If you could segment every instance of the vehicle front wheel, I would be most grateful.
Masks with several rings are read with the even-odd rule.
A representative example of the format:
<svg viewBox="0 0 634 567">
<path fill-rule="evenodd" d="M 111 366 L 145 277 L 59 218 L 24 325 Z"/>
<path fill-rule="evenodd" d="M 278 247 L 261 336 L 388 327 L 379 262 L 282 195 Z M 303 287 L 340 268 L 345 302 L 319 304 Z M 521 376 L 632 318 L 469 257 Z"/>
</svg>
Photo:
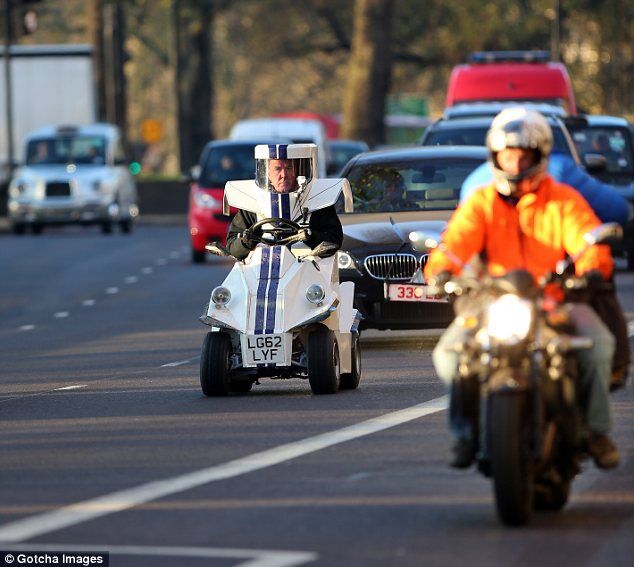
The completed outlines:
<svg viewBox="0 0 634 567">
<path fill-rule="evenodd" d="M 11 230 L 13 234 L 19 235 L 23 235 L 25 232 L 26 227 L 25 224 L 21 223 L 13 223 L 11 226 Z"/>
<path fill-rule="evenodd" d="M 131 220 L 130 218 L 119 221 L 119 227 L 122 233 L 127 234 L 131 233 L 133 229 L 133 223 L 132 219 Z"/>
<path fill-rule="evenodd" d="M 628 250 L 626 254 L 627 256 L 627 270 L 630 271 L 634 271 L 634 249 L 630 250 Z"/>
<path fill-rule="evenodd" d="M 308 376 L 311 389 L 314 394 L 333 394 L 338 391 L 340 383 L 340 364 L 338 346 L 335 337 L 334 332 L 324 326 L 310 333 L 308 343 Z"/>
<path fill-rule="evenodd" d="M 202 251 L 199 251 L 193 248 L 191 250 L 191 255 L 192 263 L 198 264 L 200 263 L 204 263 L 206 258 L 206 252 Z"/>
<path fill-rule="evenodd" d="M 358 332 L 353 332 L 351 335 L 351 355 L 352 363 L 351 372 L 341 374 L 340 383 L 340 389 L 356 389 L 359 384 L 361 376 L 361 355 L 360 338 Z"/>
<path fill-rule="evenodd" d="M 200 382 L 203 393 L 207 396 L 227 396 L 230 390 L 231 342 L 230 336 L 225 333 L 219 332 L 208 332 L 204 340 L 201 354 L 200 371 Z"/>
<path fill-rule="evenodd" d="M 102 234 L 111 234 L 113 231 L 113 224 L 111 220 L 106 220 L 108 221 L 103 221 L 101 224 L 101 230 Z"/>
</svg>

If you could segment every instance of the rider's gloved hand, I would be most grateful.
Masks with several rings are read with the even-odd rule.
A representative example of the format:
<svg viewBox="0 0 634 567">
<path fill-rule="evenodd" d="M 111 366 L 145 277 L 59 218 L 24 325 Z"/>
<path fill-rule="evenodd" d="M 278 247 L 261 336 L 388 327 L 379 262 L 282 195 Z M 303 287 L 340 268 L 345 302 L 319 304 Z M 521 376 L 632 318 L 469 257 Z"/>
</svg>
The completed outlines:
<svg viewBox="0 0 634 567">
<path fill-rule="evenodd" d="M 447 295 L 444 288 L 446 283 L 450 280 L 452 276 L 451 272 L 445 270 L 440 272 L 434 276 L 430 278 L 427 282 L 427 295 L 438 298 Z"/>
<path fill-rule="evenodd" d="M 257 243 L 254 237 L 253 233 L 250 229 L 246 229 L 241 233 L 240 238 L 241 244 L 246 248 L 250 249 L 254 249 Z"/>
<path fill-rule="evenodd" d="M 311 236 L 311 232 L 309 228 L 303 228 L 297 232 L 297 237 L 300 242 L 306 242 L 309 240 Z"/>
<path fill-rule="evenodd" d="M 588 292 L 594 293 L 606 290 L 607 283 L 602 273 L 598 270 L 591 270 L 584 273 L 583 276 Z"/>
</svg>

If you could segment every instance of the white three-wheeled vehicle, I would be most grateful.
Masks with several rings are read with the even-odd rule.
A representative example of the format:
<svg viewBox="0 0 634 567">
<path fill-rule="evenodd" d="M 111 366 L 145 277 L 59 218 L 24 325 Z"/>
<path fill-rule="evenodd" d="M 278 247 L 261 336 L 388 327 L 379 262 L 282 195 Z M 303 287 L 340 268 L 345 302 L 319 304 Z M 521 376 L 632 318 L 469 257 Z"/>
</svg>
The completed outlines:
<svg viewBox="0 0 634 567">
<path fill-rule="evenodd" d="M 231 392 L 248 392 L 260 378 L 308 378 L 313 394 L 327 394 L 358 387 L 361 373 L 361 358 L 358 327 L 361 316 L 353 306 L 354 284 L 349 282 L 340 283 L 334 245 L 324 242 L 311 249 L 300 240 L 313 212 L 334 205 L 343 191 L 345 211 L 352 211 L 352 195 L 347 179 L 317 179 L 317 147 L 313 144 L 293 144 L 283 147 L 284 155 L 303 165 L 304 171 L 297 172 L 299 189 L 291 193 L 278 193 L 261 187 L 268 187 L 268 177 L 257 183 L 253 180 L 231 181 L 226 184 L 224 198 L 225 213 L 234 207 L 256 214 L 258 221 L 250 229 L 260 242 L 243 261 L 237 261 L 223 283 L 212 291 L 208 306 L 200 320 L 212 328 L 205 337 L 201 355 L 200 378 L 203 394 L 210 396 L 224 396 Z M 269 156 L 278 155 L 279 147 L 260 145 L 255 147 L 256 177 L 269 175 L 260 166 Z M 227 250 L 214 243 L 206 248 L 212 253 L 227 255 Z"/>
</svg>

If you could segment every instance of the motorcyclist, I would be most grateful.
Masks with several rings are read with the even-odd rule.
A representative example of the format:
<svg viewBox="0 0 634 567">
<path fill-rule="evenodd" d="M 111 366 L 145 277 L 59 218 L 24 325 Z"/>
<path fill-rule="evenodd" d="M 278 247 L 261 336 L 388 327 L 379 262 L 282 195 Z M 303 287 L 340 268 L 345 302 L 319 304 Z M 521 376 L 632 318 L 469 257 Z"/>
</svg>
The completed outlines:
<svg viewBox="0 0 634 567">
<path fill-rule="evenodd" d="M 618 193 L 614 186 L 603 182 L 589 174 L 573 158 L 560 152 L 553 151 L 548 161 L 547 171 L 555 180 L 571 186 L 579 191 L 589 204 L 602 222 L 616 222 L 624 226 L 632 216 L 632 208 L 629 202 Z M 613 288 L 594 296 L 591 304 L 616 338 L 616 351 L 614 357 L 610 389 L 614 390 L 625 386 L 631 358 L 627 322 Z M 492 180 L 492 171 L 488 164 L 482 164 L 467 177 L 461 186 L 461 202 L 465 200 L 478 188 Z"/>
<path fill-rule="evenodd" d="M 343 230 L 334 206 L 330 206 L 313 211 L 306 219 L 301 206 L 302 194 L 306 194 L 318 168 L 312 153 L 303 151 L 304 145 L 273 144 L 257 146 L 255 151 L 256 163 L 256 184 L 264 191 L 271 193 L 272 211 L 276 211 L 275 216 L 299 222 L 308 222 L 308 228 L 304 228 L 304 243 L 313 248 L 322 242 L 331 242 L 340 247 L 343 240 Z M 258 245 L 250 228 L 259 220 L 254 212 L 239 210 L 231 222 L 227 237 L 227 248 L 231 255 L 240 260 L 244 259 Z M 333 248 L 330 253 L 337 251 Z"/>
<path fill-rule="evenodd" d="M 546 171 L 553 140 L 551 128 L 543 116 L 535 111 L 517 107 L 503 110 L 494 120 L 487 135 L 489 162 L 494 174 L 494 181 L 476 191 L 456 210 L 443 235 L 443 240 L 450 255 L 440 248 L 433 251 L 425 269 L 425 279 L 431 285 L 439 286 L 462 269 L 451 260 L 450 253 L 465 263 L 480 253 L 490 274 L 496 276 L 515 269 L 527 269 L 536 279 L 554 270 L 556 262 L 585 248 L 583 235 L 601 223 L 585 200 L 572 187 L 555 181 Z M 593 310 L 587 304 L 571 304 L 570 315 L 579 335 L 592 338 L 593 348 L 578 352 L 582 388 L 587 402 L 583 408 L 590 433 L 587 450 L 597 466 L 604 469 L 616 467 L 619 461 L 618 451 L 608 435 L 612 422 L 608 391 L 615 339 Z M 457 398 L 455 390 L 459 354 L 450 346 L 465 341 L 471 332 L 458 316 L 445 332 L 433 352 L 433 361 L 439 377 L 451 387 L 452 401 Z M 453 403 L 449 424 L 456 439 L 450 464 L 460 468 L 470 466 L 475 456 L 474 430 L 471 423 Z M 611 278 L 613 266 L 608 245 L 596 245 L 589 248 L 574 264 L 577 275 L 606 279 Z"/>
</svg>

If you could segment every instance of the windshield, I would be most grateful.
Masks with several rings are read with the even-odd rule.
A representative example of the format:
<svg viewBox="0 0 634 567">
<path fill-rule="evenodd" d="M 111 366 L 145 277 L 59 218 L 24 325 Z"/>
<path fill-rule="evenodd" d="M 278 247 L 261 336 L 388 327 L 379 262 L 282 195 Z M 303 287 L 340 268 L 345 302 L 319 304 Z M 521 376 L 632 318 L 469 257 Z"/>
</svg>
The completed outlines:
<svg viewBox="0 0 634 567">
<path fill-rule="evenodd" d="M 49 138 L 34 139 L 28 142 L 26 165 L 65 164 L 81 164 L 102 165 L 106 163 L 106 139 L 98 136 L 70 136 L 72 137 Z"/>
<path fill-rule="evenodd" d="M 203 165 L 198 184 L 203 187 L 224 187 L 227 181 L 233 180 L 254 179 L 255 173 L 254 144 L 238 145 L 215 148 L 211 148 Z"/>
<path fill-rule="evenodd" d="M 464 179 L 484 160 L 468 158 L 454 159 L 439 158 L 422 161 L 397 162 L 378 164 L 358 164 L 349 171 L 347 177 L 351 185 L 354 199 L 354 211 L 362 213 L 391 212 L 427 210 L 452 210 L 456 208 L 460 197 L 460 190 Z"/>
<path fill-rule="evenodd" d="M 484 146 L 489 127 L 481 127 L 483 128 L 440 129 L 431 131 L 424 143 L 425 146 L 436 145 L 465 145 Z M 571 150 L 565 137 L 560 128 L 551 125 L 553 131 L 554 143 L 554 149 L 561 153 L 572 156 Z"/>
<path fill-rule="evenodd" d="M 598 127 L 587 127 L 579 126 L 571 128 L 573 139 L 580 155 L 591 154 L 600 154 L 605 156 L 607 161 L 606 171 L 610 173 L 634 172 L 634 160 L 631 137 L 627 128 L 606 126 Z"/>
</svg>

